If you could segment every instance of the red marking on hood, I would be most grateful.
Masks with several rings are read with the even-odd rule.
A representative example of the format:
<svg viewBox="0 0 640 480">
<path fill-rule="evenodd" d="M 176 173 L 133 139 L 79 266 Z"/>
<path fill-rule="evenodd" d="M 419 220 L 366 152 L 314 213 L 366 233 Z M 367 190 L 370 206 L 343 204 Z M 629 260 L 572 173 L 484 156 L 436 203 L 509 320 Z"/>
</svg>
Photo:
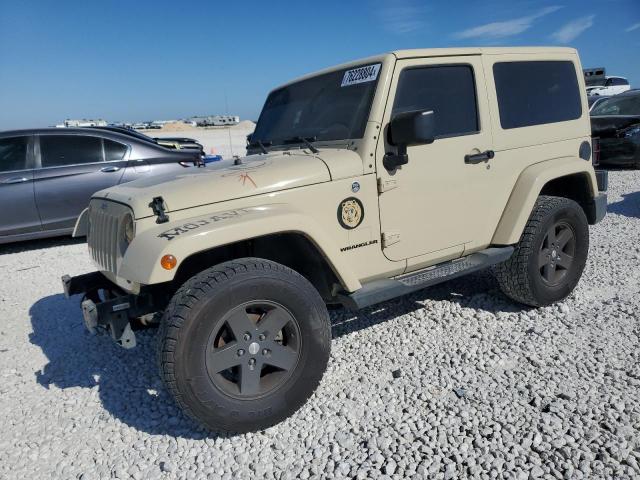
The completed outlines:
<svg viewBox="0 0 640 480">
<path fill-rule="evenodd" d="M 247 180 L 252 183 L 255 188 L 257 188 L 257 186 L 255 182 L 253 180 L 248 173 L 244 172 L 239 175 L 238 180 L 241 181 L 243 186 L 245 185 Z"/>
</svg>

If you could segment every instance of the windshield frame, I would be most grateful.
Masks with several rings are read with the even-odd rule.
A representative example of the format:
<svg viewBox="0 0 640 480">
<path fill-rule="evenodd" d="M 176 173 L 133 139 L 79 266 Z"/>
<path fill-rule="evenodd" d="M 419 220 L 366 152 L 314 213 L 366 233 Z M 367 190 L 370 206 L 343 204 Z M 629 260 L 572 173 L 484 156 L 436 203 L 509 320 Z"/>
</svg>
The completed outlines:
<svg viewBox="0 0 640 480">
<path fill-rule="evenodd" d="M 263 142 L 264 147 L 269 150 L 288 150 L 294 148 L 304 148 L 307 140 L 319 147 L 332 145 L 349 146 L 360 142 L 365 138 L 367 125 L 372 114 L 379 90 L 384 83 L 383 74 L 385 70 L 385 58 L 379 57 L 372 57 L 347 64 L 340 65 L 307 75 L 282 85 L 269 92 L 262 109 L 255 128 L 248 142 L 247 153 L 249 154 L 262 152 L 262 148 L 257 142 Z M 346 72 L 378 64 L 376 78 L 361 84 L 370 83 L 374 85 L 363 94 L 368 96 L 368 103 L 362 108 L 360 124 L 351 128 L 350 133 L 343 138 L 325 139 L 318 139 L 312 135 L 302 137 L 296 129 L 291 129 L 290 134 L 283 138 L 257 138 L 255 133 L 259 131 L 260 122 L 264 121 L 264 117 L 268 103 L 273 96 L 289 88 L 298 86 L 306 82 L 325 76 L 335 75 L 339 72 L 342 79 Z M 350 134 L 359 129 L 360 134 L 355 136 Z M 348 88 L 354 85 L 346 85 L 339 88 Z M 310 102 L 310 99 L 305 99 L 305 102 Z"/>
</svg>

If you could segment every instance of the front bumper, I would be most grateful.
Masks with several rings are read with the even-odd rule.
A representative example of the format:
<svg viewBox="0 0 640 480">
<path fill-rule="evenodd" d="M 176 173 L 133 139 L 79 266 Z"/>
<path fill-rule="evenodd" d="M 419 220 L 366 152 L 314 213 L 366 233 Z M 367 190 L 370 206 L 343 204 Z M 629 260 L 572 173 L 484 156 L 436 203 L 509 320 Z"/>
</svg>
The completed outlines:
<svg viewBox="0 0 640 480">
<path fill-rule="evenodd" d="M 130 294 L 125 292 L 99 272 L 90 273 L 73 277 L 66 275 L 61 278 L 65 296 L 68 298 L 76 294 L 85 294 L 81 305 L 85 326 L 92 333 L 103 331 L 109 332 L 114 341 L 125 348 L 132 348 L 136 346 L 135 335 L 131 326 L 131 320 L 158 311 L 150 293 Z"/>
</svg>

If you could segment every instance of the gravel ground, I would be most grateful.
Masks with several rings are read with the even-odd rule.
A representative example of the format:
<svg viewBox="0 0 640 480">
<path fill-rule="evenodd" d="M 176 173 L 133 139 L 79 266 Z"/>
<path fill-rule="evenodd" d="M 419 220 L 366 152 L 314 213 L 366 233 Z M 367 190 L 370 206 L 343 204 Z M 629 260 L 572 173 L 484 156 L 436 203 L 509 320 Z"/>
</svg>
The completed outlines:
<svg viewBox="0 0 640 480">
<path fill-rule="evenodd" d="M 180 413 L 162 387 L 156 371 L 153 330 L 139 335 L 139 347 L 129 352 L 118 348 L 106 337 L 91 337 L 82 326 L 78 297 L 68 302 L 60 292 L 60 274 L 81 274 L 92 269 L 84 244 L 65 239 L 0 247 L 0 433 L 0 478 L 39 479 L 149 478 L 407 478 L 631 478 L 640 476 L 640 314 L 640 171 L 615 171 L 610 175 L 610 214 L 591 230 L 591 257 L 579 287 L 566 302 L 544 309 L 525 309 L 503 298 L 488 272 L 474 275 L 354 314 L 339 310 L 332 312 L 334 336 L 330 366 L 317 392 L 299 412 L 285 422 L 263 432 L 230 437 L 208 434 Z"/>
</svg>

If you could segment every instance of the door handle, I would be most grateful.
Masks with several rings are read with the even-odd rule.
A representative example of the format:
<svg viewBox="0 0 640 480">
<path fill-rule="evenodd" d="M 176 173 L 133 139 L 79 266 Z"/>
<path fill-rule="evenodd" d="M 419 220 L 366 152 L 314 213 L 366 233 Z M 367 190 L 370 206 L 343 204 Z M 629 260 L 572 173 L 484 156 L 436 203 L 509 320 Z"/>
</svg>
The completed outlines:
<svg viewBox="0 0 640 480">
<path fill-rule="evenodd" d="M 14 177 L 2 181 L 3 184 L 12 184 L 23 183 L 29 181 L 29 179 L 25 177 Z"/>
<path fill-rule="evenodd" d="M 107 166 L 109 167 L 104 167 L 99 170 L 102 172 L 116 172 L 120 170 L 120 167 L 114 166 Z"/>
<path fill-rule="evenodd" d="M 495 156 L 495 152 L 492 150 L 488 150 L 482 153 L 474 154 L 469 154 L 465 155 L 464 160 L 466 164 L 477 164 L 483 162 L 487 162 Z"/>
</svg>

